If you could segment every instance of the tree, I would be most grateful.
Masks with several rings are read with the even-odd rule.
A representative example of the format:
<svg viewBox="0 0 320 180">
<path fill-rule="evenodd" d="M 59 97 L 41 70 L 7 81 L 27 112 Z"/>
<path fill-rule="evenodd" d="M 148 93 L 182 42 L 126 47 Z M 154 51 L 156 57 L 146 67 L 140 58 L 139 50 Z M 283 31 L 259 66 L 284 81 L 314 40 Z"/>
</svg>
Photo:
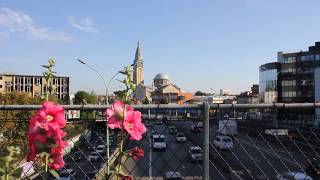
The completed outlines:
<svg viewBox="0 0 320 180">
<path fill-rule="evenodd" d="M 90 94 L 84 91 L 78 91 L 75 95 L 74 104 L 97 104 L 98 100 L 97 96 L 93 93 Z"/>
<path fill-rule="evenodd" d="M 195 94 L 195 96 L 206 96 L 208 94 L 206 93 L 201 91 L 197 91 Z"/>
</svg>

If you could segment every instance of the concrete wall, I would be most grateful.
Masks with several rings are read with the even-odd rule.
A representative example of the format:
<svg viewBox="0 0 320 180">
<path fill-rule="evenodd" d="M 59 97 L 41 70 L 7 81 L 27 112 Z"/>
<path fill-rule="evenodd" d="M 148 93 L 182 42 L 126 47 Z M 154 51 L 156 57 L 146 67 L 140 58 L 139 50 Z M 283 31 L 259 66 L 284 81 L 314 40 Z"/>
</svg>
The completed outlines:
<svg viewBox="0 0 320 180">
<path fill-rule="evenodd" d="M 316 67 L 318 68 L 315 68 L 315 74 L 314 72 L 315 78 L 314 76 L 315 82 L 315 102 L 320 102 L 320 67 Z M 320 108 L 318 108 L 317 107 L 316 112 L 317 117 L 315 122 L 315 126 L 320 127 Z"/>
</svg>

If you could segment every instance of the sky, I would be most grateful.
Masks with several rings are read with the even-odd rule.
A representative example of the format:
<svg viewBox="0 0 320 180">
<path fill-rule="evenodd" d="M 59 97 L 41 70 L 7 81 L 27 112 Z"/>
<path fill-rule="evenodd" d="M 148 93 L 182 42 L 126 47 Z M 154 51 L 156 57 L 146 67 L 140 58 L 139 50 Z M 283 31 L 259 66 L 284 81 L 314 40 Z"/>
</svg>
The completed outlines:
<svg viewBox="0 0 320 180">
<path fill-rule="evenodd" d="M 320 41 L 319 0 L 171 0 L 123 0 L 119 1 L 99 0 L 91 1 L 69 0 L 42 1 L 0 0 L 0 73 L 7 73 L 41 75 L 44 70 L 40 65 L 47 64 L 48 58 L 54 58 L 57 62 L 55 68 L 58 76 L 69 76 L 71 80 L 71 93 L 81 90 L 102 94 L 106 91 L 103 82 L 95 72 L 76 61 L 80 58 L 93 67 L 102 75 L 107 83 L 114 74 L 125 66 L 133 63 L 137 41 L 140 41 L 144 60 L 145 84 L 151 85 L 153 77 L 159 73 L 164 73 L 170 76 L 173 83 L 184 90 L 190 92 L 199 90 L 207 92 L 217 92 L 221 89 L 229 89 L 236 93 L 249 90 L 252 85 L 259 83 L 259 66 L 268 62 L 276 61 L 277 51 L 296 51 L 305 50 L 315 42 Z M 123 85 L 114 80 L 110 86 L 109 92 L 122 89 Z"/>
</svg>

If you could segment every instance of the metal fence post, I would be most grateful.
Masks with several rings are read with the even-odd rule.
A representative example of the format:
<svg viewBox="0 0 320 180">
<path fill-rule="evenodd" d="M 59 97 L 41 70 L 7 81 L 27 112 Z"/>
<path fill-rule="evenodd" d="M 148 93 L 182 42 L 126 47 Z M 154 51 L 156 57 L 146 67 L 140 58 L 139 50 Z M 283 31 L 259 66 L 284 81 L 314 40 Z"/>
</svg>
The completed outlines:
<svg viewBox="0 0 320 180">
<path fill-rule="evenodd" d="M 204 114 L 203 118 L 204 125 L 203 138 L 203 144 L 204 156 L 203 165 L 204 169 L 203 174 L 203 179 L 205 180 L 209 180 L 209 111 L 210 107 L 208 103 L 209 102 L 204 102 L 203 105 L 203 112 Z"/>
</svg>

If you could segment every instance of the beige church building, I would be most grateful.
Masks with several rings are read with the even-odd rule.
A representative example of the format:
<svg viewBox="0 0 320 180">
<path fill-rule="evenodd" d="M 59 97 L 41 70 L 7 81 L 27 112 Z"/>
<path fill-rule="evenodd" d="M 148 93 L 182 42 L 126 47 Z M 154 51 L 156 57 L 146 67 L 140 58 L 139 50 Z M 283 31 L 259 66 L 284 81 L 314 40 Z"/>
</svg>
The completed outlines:
<svg viewBox="0 0 320 180">
<path fill-rule="evenodd" d="M 154 77 L 152 85 L 148 86 L 144 84 L 144 71 L 142 53 L 139 41 L 137 47 L 135 54 L 133 74 L 133 80 L 137 86 L 137 91 L 131 95 L 141 102 L 146 102 L 146 100 L 153 103 L 158 104 L 169 104 L 167 103 L 183 104 L 187 101 L 193 98 L 193 93 L 187 93 L 183 92 L 180 88 L 173 84 L 172 83 L 170 77 L 167 75 L 162 73 L 158 74 Z"/>
</svg>

